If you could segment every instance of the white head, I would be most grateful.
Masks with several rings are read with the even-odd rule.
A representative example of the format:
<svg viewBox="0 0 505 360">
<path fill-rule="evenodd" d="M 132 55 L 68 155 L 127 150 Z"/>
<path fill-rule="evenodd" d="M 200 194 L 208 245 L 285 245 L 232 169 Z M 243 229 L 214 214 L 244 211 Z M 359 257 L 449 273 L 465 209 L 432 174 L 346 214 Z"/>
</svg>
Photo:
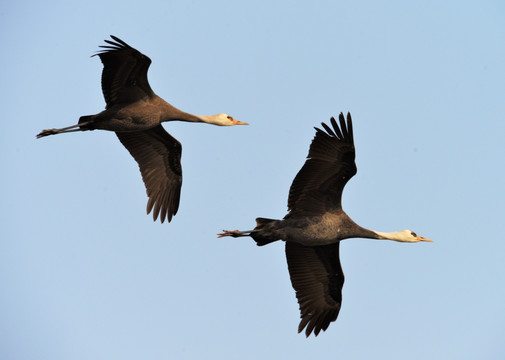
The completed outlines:
<svg viewBox="0 0 505 360">
<path fill-rule="evenodd" d="M 199 116 L 202 120 L 204 122 L 215 125 L 222 126 L 244 125 L 248 125 L 248 123 L 240 121 L 235 119 L 231 116 L 227 114 L 223 113 L 219 113 L 221 114 L 207 116 L 203 115 Z"/>
<path fill-rule="evenodd" d="M 384 233 L 375 231 L 375 233 L 379 235 L 381 239 L 387 239 L 396 241 L 401 242 L 408 242 L 413 243 L 422 241 L 431 242 L 432 242 L 432 240 L 422 237 L 418 235 L 414 232 L 410 230 L 404 230 L 398 232 Z"/>
</svg>

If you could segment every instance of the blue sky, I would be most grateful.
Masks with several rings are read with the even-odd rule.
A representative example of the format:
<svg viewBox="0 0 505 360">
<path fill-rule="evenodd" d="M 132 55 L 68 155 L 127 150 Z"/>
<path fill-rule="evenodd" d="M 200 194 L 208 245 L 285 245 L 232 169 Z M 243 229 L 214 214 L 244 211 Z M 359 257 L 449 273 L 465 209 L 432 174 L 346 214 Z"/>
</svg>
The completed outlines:
<svg viewBox="0 0 505 360">
<path fill-rule="evenodd" d="M 343 359 L 501 359 L 505 351 L 505 241 L 502 234 L 504 193 L 505 4 L 499 1 L 350 2 L 224 1 L 89 1 L 80 3 L 19 1 L 0 5 L 2 127 L 0 157 L 3 170 L 0 209 L 3 221 L 0 238 L 0 357 L 7 359 L 197 359 L 201 358 L 248 359 L 297 359 L 336 357 Z M 343 111 L 353 114 L 358 173 L 346 187 L 342 205 L 358 224 L 379 231 L 410 229 L 436 242 L 427 245 L 355 239 L 343 242 L 340 257 L 346 277 L 341 314 L 325 333 L 307 339 L 296 331 L 299 320 L 298 305 L 290 283 L 282 242 L 260 248 L 250 239 L 215 238 L 221 229 L 251 229 L 257 216 L 283 218 L 290 184 L 304 161 L 316 126 Z M 97 113 L 105 107 L 100 88 L 101 62 L 90 57 L 112 33 L 152 58 L 149 79 L 154 91 L 178 108 L 196 114 L 228 113 L 251 126 L 223 128 L 203 124 L 167 123 L 163 126 L 182 143 L 184 178 L 180 210 L 170 224 L 155 223 L 145 213 L 146 193 L 136 164 L 112 133 L 97 131 L 34 139 L 41 129 L 74 125 L 80 116 Z"/>
</svg>

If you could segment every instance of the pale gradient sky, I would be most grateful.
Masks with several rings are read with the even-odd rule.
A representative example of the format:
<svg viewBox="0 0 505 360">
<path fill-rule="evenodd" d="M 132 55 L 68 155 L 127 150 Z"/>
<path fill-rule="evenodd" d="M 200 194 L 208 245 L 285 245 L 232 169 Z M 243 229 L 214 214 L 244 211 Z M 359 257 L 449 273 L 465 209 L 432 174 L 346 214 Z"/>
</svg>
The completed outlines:
<svg viewBox="0 0 505 360">
<path fill-rule="evenodd" d="M 0 359 L 442 359 L 502 359 L 505 352 L 505 240 L 503 235 L 505 156 L 505 3 L 501 1 L 382 1 L 251 1 L 76 1 L 19 1 L 0 4 L 2 130 L 0 142 L 0 160 L 2 165 L 0 255 Z M 343 242 L 340 257 L 346 277 L 339 319 L 316 338 L 297 334 L 299 313 L 281 242 L 258 248 L 251 239 L 215 238 L 221 228 L 251 229 L 257 216 L 279 218 L 285 215 L 289 185 L 304 161 L 316 126 L 343 111 L 353 114 L 358 173 L 347 185 L 342 205 L 359 225 L 381 231 L 412 230 L 435 241 L 431 244 L 408 244 L 358 239 Z M 112 33 L 152 58 L 149 79 L 155 92 L 182 110 L 198 114 L 228 113 L 251 126 L 223 128 L 201 124 L 168 123 L 163 126 L 182 143 L 184 180 L 180 210 L 170 224 L 155 223 L 145 214 L 146 194 L 136 163 L 112 133 L 97 131 L 34 139 L 40 129 L 73 125 L 81 115 L 97 113 L 105 107 L 100 88 L 101 63 L 97 57 L 89 58 Z"/>
</svg>

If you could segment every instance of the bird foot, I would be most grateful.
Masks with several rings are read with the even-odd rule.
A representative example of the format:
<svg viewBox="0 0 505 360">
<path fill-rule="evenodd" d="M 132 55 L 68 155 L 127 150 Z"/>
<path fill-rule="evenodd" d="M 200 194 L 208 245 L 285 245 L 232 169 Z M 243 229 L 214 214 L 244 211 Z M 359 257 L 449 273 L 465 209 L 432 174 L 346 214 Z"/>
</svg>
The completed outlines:
<svg viewBox="0 0 505 360">
<path fill-rule="evenodd" d="M 222 233 L 218 233 L 218 238 L 229 236 L 234 237 L 236 237 L 247 236 L 243 234 L 245 233 L 245 232 L 237 230 L 229 231 L 231 230 L 223 230 L 223 232 Z"/>
<path fill-rule="evenodd" d="M 58 129 L 46 129 L 44 130 L 43 130 L 35 137 L 39 138 L 44 137 L 50 135 L 56 134 L 58 133 Z"/>
</svg>

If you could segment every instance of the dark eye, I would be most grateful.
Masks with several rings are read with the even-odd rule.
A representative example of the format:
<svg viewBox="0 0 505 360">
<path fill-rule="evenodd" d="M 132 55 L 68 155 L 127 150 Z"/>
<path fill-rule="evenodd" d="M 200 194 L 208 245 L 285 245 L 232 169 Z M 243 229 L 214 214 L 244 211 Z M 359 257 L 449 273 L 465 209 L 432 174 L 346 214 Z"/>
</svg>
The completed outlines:
<svg viewBox="0 0 505 360">
<path fill-rule="evenodd" d="M 415 232 L 411 232 L 411 235 L 415 237 L 417 237 L 417 234 Z"/>
<path fill-rule="evenodd" d="M 230 116 L 228 116 L 226 117 L 230 120 L 232 120 L 234 119 Z"/>
</svg>

